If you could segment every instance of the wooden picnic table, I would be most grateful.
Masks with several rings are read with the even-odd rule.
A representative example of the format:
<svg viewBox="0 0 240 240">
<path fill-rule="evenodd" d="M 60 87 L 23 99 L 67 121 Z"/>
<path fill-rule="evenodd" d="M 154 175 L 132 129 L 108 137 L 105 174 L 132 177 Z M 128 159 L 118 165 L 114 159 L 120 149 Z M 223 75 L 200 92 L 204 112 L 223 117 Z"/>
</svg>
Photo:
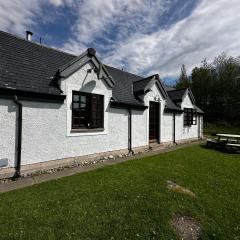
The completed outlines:
<svg viewBox="0 0 240 240">
<path fill-rule="evenodd" d="M 219 147 L 226 148 L 233 150 L 235 150 L 240 149 L 240 135 L 232 134 L 216 134 L 217 138 L 218 139 L 208 139 L 207 141 L 207 145 L 211 146 L 215 146 Z"/>
<path fill-rule="evenodd" d="M 230 143 L 234 142 L 232 143 L 238 143 L 240 140 L 240 135 L 226 134 L 216 134 L 216 136 L 218 136 L 217 142 L 220 142 L 218 143 L 222 142 L 226 143 L 226 144 L 230 142 Z"/>
<path fill-rule="evenodd" d="M 220 137 L 233 138 L 240 139 L 240 135 L 226 134 L 215 134 Z"/>
</svg>

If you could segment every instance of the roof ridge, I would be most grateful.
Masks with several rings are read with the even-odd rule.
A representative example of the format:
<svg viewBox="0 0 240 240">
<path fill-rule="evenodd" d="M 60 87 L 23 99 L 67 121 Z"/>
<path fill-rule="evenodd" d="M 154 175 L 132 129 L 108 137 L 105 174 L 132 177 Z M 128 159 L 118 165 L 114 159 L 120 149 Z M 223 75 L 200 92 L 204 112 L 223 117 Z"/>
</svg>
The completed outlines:
<svg viewBox="0 0 240 240">
<path fill-rule="evenodd" d="M 35 45 L 42 48 L 46 48 L 50 50 L 55 51 L 66 54 L 70 56 L 77 57 L 77 55 L 72 54 L 56 48 L 48 46 L 44 44 L 42 44 L 32 41 L 27 40 L 22 37 L 14 35 L 10 33 L 0 30 L 0 33 L 4 34 L 17 39 L 27 43 Z"/>
<path fill-rule="evenodd" d="M 143 79 L 139 79 L 141 80 L 146 78 L 148 77 L 139 76 L 141 75 L 134 74 L 130 72 L 125 71 L 115 67 L 105 64 L 103 64 L 107 67 L 109 67 L 123 72 L 126 73 L 130 74 L 134 76 L 142 78 Z"/>
<path fill-rule="evenodd" d="M 154 74 L 152 75 L 151 75 L 147 77 L 141 79 L 133 82 L 134 83 L 139 82 L 145 80 L 146 80 L 155 76 L 156 75 L 158 74 Z"/>
<path fill-rule="evenodd" d="M 187 90 L 189 88 L 180 88 L 182 89 L 177 89 L 169 90 L 166 92 L 178 91 L 183 90 Z"/>
</svg>

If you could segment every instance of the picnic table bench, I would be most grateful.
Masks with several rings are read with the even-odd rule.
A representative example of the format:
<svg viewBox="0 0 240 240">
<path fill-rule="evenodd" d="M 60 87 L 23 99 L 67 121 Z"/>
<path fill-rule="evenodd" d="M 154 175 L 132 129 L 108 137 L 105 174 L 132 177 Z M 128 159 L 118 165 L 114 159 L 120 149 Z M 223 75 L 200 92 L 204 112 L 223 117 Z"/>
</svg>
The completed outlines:
<svg viewBox="0 0 240 240">
<path fill-rule="evenodd" d="M 211 139 L 207 139 L 207 144 L 208 146 L 217 147 L 225 148 L 231 150 L 240 150 L 240 135 L 226 134 L 216 134 L 217 138 Z"/>
</svg>

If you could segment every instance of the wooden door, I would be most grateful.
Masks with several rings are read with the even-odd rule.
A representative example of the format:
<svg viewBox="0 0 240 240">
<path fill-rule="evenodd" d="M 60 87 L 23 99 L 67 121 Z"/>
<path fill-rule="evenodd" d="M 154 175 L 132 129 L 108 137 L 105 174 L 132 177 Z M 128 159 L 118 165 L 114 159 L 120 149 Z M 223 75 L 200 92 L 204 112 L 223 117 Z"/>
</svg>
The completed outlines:
<svg viewBox="0 0 240 240">
<path fill-rule="evenodd" d="M 149 141 L 151 142 L 155 142 L 159 141 L 159 103 L 157 102 L 150 102 L 149 111 Z"/>
</svg>

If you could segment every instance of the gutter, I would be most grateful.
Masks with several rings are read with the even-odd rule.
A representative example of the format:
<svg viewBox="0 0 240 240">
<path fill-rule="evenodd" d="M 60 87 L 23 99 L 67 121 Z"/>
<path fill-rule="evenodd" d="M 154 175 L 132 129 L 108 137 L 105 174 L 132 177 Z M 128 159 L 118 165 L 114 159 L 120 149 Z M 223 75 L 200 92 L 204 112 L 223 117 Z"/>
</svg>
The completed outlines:
<svg viewBox="0 0 240 240">
<path fill-rule="evenodd" d="M 172 109 L 165 107 L 164 112 L 165 113 L 170 113 L 179 114 L 183 113 L 183 110 L 179 109 Z"/>
<path fill-rule="evenodd" d="M 129 109 L 140 110 L 144 110 L 148 108 L 148 106 L 140 105 L 131 104 L 127 103 L 118 102 L 114 101 L 110 101 L 110 107 L 114 108 Z"/>
<path fill-rule="evenodd" d="M 3 98 L 7 98 L 12 99 L 12 96 L 16 95 L 18 98 L 19 99 L 27 101 L 36 101 L 44 102 L 63 103 L 66 98 L 66 96 L 65 95 L 55 94 L 45 93 L 28 91 L 15 89 L 9 88 L 0 88 L 0 97 Z"/>
<path fill-rule="evenodd" d="M 14 102 L 18 107 L 17 126 L 17 138 L 16 155 L 17 159 L 16 164 L 15 170 L 16 169 L 14 176 L 13 177 L 13 178 L 17 178 L 20 177 L 21 163 L 21 159 L 22 141 L 22 104 L 23 103 L 19 102 L 18 97 L 17 95 L 14 95 Z"/>
</svg>

